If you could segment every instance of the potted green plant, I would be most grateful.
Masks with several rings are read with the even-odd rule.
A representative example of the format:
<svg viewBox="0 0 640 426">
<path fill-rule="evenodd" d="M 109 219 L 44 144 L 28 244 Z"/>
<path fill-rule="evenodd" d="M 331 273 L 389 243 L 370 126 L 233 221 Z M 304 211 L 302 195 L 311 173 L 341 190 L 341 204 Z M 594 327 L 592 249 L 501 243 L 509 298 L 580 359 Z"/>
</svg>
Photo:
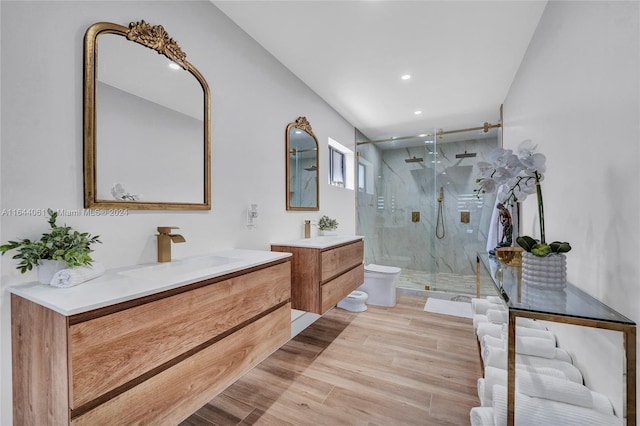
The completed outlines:
<svg viewBox="0 0 640 426">
<path fill-rule="evenodd" d="M 11 258 L 20 260 L 17 267 L 23 274 L 37 266 L 40 282 L 48 284 L 56 271 L 67 267 L 71 268 L 79 266 L 90 265 L 93 260 L 89 254 L 93 251 L 90 246 L 96 243 L 100 243 L 99 236 L 92 236 L 87 233 L 81 233 L 68 226 L 58 226 L 56 223 L 58 212 L 48 209 L 50 232 L 42 234 L 39 240 L 22 239 L 17 241 L 10 241 L 0 246 L 1 256 L 12 249 L 18 252 Z"/>
<path fill-rule="evenodd" d="M 321 235 L 335 235 L 335 231 L 338 227 L 338 223 L 336 219 L 332 219 L 325 215 L 323 215 L 320 219 L 318 223 L 318 228 Z"/>
</svg>

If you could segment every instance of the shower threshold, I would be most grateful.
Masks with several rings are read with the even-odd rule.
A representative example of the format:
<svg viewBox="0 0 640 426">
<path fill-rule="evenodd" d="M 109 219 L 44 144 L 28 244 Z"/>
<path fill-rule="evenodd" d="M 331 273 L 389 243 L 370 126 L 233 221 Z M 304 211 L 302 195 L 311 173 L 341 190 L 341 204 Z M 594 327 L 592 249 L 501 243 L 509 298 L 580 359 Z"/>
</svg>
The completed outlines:
<svg viewBox="0 0 640 426">
<path fill-rule="evenodd" d="M 432 293 L 434 297 L 449 299 L 452 294 L 466 295 L 472 297 L 476 297 L 476 275 L 469 275 L 439 272 L 435 274 L 423 271 L 407 269 L 403 269 L 397 283 L 398 290 L 413 290 Z M 482 277 L 481 275 L 480 290 L 480 296 L 496 295 L 493 283 L 488 276 Z"/>
</svg>

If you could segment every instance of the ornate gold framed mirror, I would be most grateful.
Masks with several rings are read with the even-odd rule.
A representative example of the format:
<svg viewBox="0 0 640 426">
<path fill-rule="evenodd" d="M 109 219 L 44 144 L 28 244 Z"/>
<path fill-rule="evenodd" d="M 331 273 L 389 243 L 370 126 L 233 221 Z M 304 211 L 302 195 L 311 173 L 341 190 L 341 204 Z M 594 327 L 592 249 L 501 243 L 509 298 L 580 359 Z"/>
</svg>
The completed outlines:
<svg viewBox="0 0 640 426">
<path fill-rule="evenodd" d="M 296 121 L 289 124 L 286 129 L 286 210 L 315 211 L 319 210 L 318 155 L 318 141 L 306 117 L 299 117 Z"/>
<path fill-rule="evenodd" d="M 210 92 L 207 82 L 198 70 L 186 60 L 186 55 L 160 24 L 152 26 L 144 21 L 130 23 L 128 28 L 114 23 L 102 22 L 91 25 L 85 33 L 84 46 L 84 208 L 111 208 L 153 210 L 209 210 L 211 206 L 210 175 Z"/>
</svg>

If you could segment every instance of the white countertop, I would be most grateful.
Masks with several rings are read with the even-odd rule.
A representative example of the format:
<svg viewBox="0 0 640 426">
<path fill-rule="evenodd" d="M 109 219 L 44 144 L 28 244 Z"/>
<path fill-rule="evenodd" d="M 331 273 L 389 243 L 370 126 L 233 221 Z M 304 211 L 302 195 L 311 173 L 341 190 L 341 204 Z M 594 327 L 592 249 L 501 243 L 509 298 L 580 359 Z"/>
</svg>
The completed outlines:
<svg viewBox="0 0 640 426">
<path fill-rule="evenodd" d="M 343 244 L 355 241 L 361 240 L 365 237 L 356 235 L 335 235 L 333 236 L 318 236 L 310 238 L 273 243 L 272 245 L 296 247 L 309 248 L 324 249 Z"/>
<path fill-rule="evenodd" d="M 67 316 L 77 314 L 146 296 L 208 279 L 213 278 L 290 257 L 291 253 L 283 253 L 266 251 L 234 249 L 191 258 L 177 259 L 167 263 L 152 263 L 107 270 L 102 276 L 69 288 L 57 288 L 37 282 L 33 282 L 7 287 L 8 291 Z"/>
</svg>

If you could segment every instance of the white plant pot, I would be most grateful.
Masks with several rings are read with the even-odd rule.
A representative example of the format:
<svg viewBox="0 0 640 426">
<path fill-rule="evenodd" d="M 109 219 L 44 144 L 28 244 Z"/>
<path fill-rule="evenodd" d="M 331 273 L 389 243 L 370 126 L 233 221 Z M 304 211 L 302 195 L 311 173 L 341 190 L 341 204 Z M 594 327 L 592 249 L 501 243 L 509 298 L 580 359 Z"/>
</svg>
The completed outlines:
<svg viewBox="0 0 640 426">
<path fill-rule="evenodd" d="M 338 235 L 336 230 L 319 230 L 319 235 L 322 236 L 331 236 Z"/>
<path fill-rule="evenodd" d="M 63 261 L 49 260 L 40 260 L 37 267 L 38 277 L 38 281 L 43 284 L 50 284 L 55 273 L 59 271 L 66 268 L 67 264 Z"/>
<path fill-rule="evenodd" d="M 535 256 L 528 252 L 524 252 L 522 256 L 522 280 L 523 284 L 544 289 L 561 289 L 566 287 L 566 256 L 562 253 L 553 253 L 545 257 Z"/>
</svg>

